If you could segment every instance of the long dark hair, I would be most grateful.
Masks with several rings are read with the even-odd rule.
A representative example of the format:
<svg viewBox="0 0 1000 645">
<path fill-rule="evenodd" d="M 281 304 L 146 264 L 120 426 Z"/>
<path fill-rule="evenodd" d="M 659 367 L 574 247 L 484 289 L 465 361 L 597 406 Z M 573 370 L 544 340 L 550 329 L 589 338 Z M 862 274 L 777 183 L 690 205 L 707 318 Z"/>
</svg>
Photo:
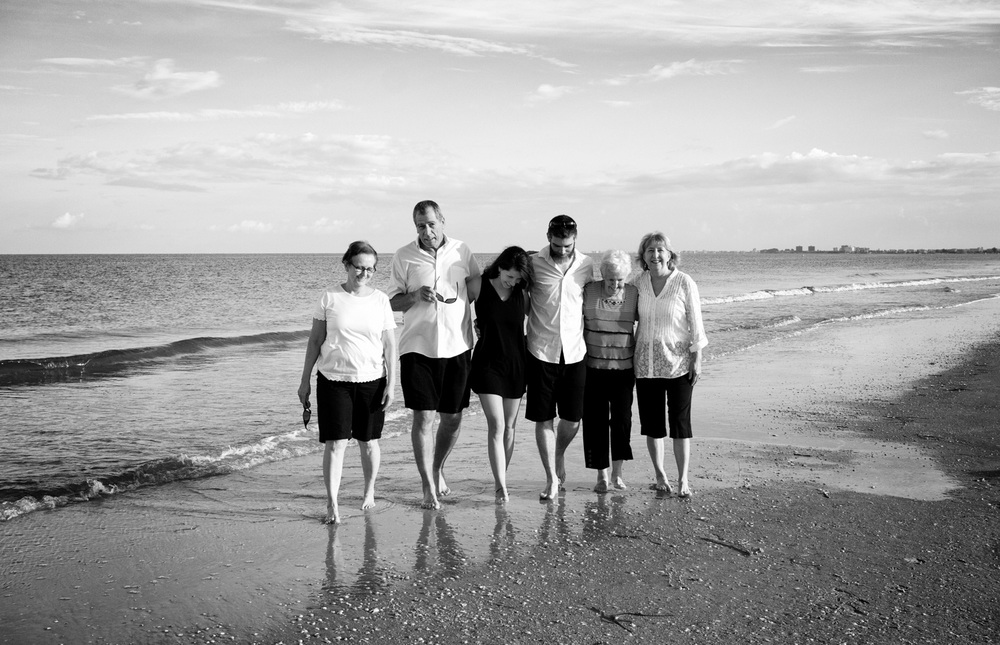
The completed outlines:
<svg viewBox="0 0 1000 645">
<path fill-rule="evenodd" d="M 518 287 L 525 289 L 530 289 L 533 283 L 534 278 L 532 262 L 530 257 L 525 250 L 518 246 L 509 246 L 503 250 L 484 272 L 484 277 L 490 279 L 498 277 L 501 270 L 513 270 L 519 272 L 524 282 Z"/>
</svg>

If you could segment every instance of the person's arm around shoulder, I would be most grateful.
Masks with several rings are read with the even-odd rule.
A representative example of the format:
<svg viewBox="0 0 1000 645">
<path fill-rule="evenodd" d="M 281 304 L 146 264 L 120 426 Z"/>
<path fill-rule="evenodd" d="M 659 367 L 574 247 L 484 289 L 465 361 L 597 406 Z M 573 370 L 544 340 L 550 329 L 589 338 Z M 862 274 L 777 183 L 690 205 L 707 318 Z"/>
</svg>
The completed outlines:
<svg viewBox="0 0 1000 645">
<path fill-rule="evenodd" d="M 314 318 L 307 345 L 306 353 L 300 385 L 298 392 L 299 399 L 303 407 L 309 407 L 309 399 L 311 391 L 310 380 L 313 368 L 319 357 L 321 348 L 326 338 L 326 321 Z"/>
</svg>

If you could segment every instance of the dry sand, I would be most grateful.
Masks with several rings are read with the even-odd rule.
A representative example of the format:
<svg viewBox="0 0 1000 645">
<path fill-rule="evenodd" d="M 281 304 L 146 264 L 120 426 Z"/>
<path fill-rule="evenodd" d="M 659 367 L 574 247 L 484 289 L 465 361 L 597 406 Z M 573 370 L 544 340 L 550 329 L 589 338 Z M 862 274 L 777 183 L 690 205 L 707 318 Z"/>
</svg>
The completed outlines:
<svg viewBox="0 0 1000 645">
<path fill-rule="evenodd" d="M 406 450 L 384 456 L 377 509 L 362 514 L 357 451 L 351 451 L 340 502 L 347 521 L 337 528 L 320 525 L 324 505 L 318 455 L 271 464 L 229 476 L 186 482 L 28 516 L 0 525 L 3 580 L 0 596 L 0 642 L 7 643 L 621 643 L 990 643 L 1000 640 L 1000 556 L 998 390 L 1000 383 L 1000 300 L 973 305 L 957 319 L 930 312 L 924 320 L 874 322 L 861 338 L 832 328 L 788 344 L 781 357 L 766 345 L 727 360 L 723 371 L 710 364 L 696 394 L 693 499 L 682 500 L 647 490 L 652 474 L 641 438 L 632 438 L 636 459 L 625 468 L 630 489 L 597 496 L 577 439 L 568 453 L 569 490 L 554 503 L 539 503 L 542 475 L 529 424 L 522 422 L 510 475 L 512 499 L 504 506 L 494 504 L 482 418 L 470 417 L 451 461 L 453 494 L 439 512 L 420 510 L 416 471 Z"/>
</svg>

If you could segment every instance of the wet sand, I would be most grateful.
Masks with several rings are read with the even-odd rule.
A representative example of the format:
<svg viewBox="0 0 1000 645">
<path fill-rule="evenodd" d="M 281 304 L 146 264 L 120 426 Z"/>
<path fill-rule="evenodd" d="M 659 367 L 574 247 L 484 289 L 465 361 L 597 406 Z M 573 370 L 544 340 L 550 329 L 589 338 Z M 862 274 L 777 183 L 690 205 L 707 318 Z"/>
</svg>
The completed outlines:
<svg viewBox="0 0 1000 645">
<path fill-rule="evenodd" d="M 361 477 L 356 448 L 349 451 L 340 501 L 346 522 L 333 528 L 319 524 L 325 507 L 318 454 L 259 467 L 237 474 L 153 488 L 0 523 L 0 643 L 290 643 L 307 642 L 436 643 L 698 643 L 921 642 L 982 643 L 1000 640 L 996 611 L 1000 597 L 998 386 L 1000 382 L 1000 299 L 972 305 L 959 316 L 929 312 L 923 320 L 873 322 L 864 334 L 826 329 L 775 356 L 766 345 L 726 359 L 724 370 L 709 363 L 696 393 L 691 498 L 683 500 L 649 491 L 653 473 L 636 426 L 626 491 L 593 494 L 593 474 L 583 467 L 580 438 L 569 449 L 567 490 L 555 503 L 538 502 L 543 479 L 530 425 L 522 421 L 510 474 L 512 500 L 500 507 L 494 502 L 481 417 L 468 418 L 450 467 L 452 494 L 439 512 L 419 509 L 417 473 L 407 450 L 384 450 L 377 508 L 361 513 Z"/>
</svg>

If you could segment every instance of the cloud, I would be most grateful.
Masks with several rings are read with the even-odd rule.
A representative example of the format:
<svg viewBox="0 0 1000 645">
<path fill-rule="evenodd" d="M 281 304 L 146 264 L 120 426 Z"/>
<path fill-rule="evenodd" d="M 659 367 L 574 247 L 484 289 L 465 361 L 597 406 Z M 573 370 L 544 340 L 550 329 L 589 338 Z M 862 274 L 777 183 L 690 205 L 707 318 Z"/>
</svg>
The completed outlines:
<svg viewBox="0 0 1000 645">
<path fill-rule="evenodd" d="M 52 222 L 52 228 L 63 229 L 73 228 L 74 226 L 85 217 L 83 213 L 76 215 L 67 212 Z"/>
<path fill-rule="evenodd" d="M 465 57 L 478 57 L 490 55 L 509 55 L 541 59 L 560 67 L 572 67 L 569 63 L 538 54 L 530 47 L 522 45 L 512 45 L 466 36 L 459 36 L 412 29 L 391 29 L 376 25 L 349 24 L 343 21 L 330 19 L 315 23 L 310 23 L 300 20 L 291 20 L 285 25 L 288 30 L 328 43 L 390 48 L 400 50 L 425 49 Z"/>
<path fill-rule="evenodd" d="M 266 233 L 270 232 L 274 230 L 274 224 L 251 220 L 243 220 L 238 224 L 229 226 L 226 230 L 233 232 Z"/>
<path fill-rule="evenodd" d="M 691 59 L 686 61 L 674 62 L 667 65 L 657 64 L 647 71 L 640 73 L 623 75 L 606 80 L 606 84 L 618 86 L 638 82 L 655 82 L 672 79 L 681 76 L 705 76 L 729 74 L 736 73 L 738 66 L 744 62 L 740 60 L 731 60 L 699 61 Z"/>
<path fill-rule="evenodd" d="M 316 220 L 313 224 L 300 226 L 296 227 L 299 232 L 304 232 L 320 234 L 328 234 L 353 229 L 355 226 L 355 221 L 350 219 L 344 220 L 332 220 L 326 217 Z"/>
<path fill-rule="evenodd" d="M 982 87 L 964 91 L 956 92 L 956 95 L 969 96 L 969 102 L 989 110 L 1000 111 L 1000 87 L 989 87 Z"/>
<path fill-rule="evenodd" d="M 795 120 L 796 116 L 792 115 L 779 120 L 774 123 L 766 128 L 769 130 L 775 130 L 779 129 Z"/>
<path fill-rule="evenodd" d="M 542 103 L 554 101 L 576 91 L 575 88 L 568 86 L 555 86 L 547 84 L 542 84 L 533 92 L 528 95 L 526 99 L 529 103 Z"/>
<path fill-rule="evenodd" d="M 931 139 L 944 140 L 949 138 L 949 132 L 942 130 L 928 130 L 921 133 L 926 138 Z"/>
<path fill-rule="evenodd" d="M 111 68 L 137 68 L 142 67 L 145 63 L 146 57 L 125 57 L 114 59 L 103 59 L 68 57 L 62 58 L 49 58 L 41 59 L 41 62 L 49 64 L 74 68 L 108 69 Z"/>
<path fill-rule="evenodd" d="M 174 97 L 202 90 L 218 87 L 221 81 L 218 73 L 214 71 L 198 72 L 180 72 L 174 70 L 174 61 L 170 59 L 161 59 L 156 62 L 151 70 L 147 72 L 143 79 L 130 86 L 117 86 L 113 89 L 134 98 L 146 100 L 156 100 Z"/>
<path fill-rule="evenodd" d="M 180 112 L 160 111 L 93 115 L 86 118 L 86 121 L 96 123 L 137 121 L 196 122 L 232 119 L 279 118 L 328 111 L 337 111 L 345 108 L 342 101 L 313 101 L 311 102 L 288 102 L 270 106 L 257 106 L 247 109 L 203 109 L 192 112 Z"/>
</svg>

